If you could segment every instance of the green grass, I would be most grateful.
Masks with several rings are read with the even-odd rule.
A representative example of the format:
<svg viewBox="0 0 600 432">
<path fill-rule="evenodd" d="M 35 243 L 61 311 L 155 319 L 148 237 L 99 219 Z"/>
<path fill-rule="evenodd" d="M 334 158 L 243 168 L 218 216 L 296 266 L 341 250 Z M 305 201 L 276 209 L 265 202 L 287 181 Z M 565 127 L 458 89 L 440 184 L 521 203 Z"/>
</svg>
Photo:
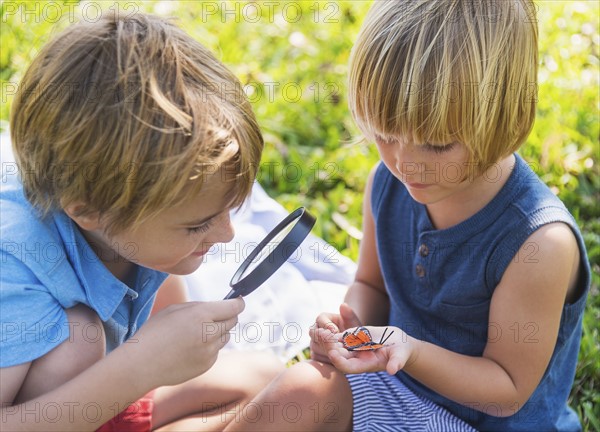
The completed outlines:
<svg viewBox="0 0 600 432">
<path fill-rule="evenodd" d="M 180 25 L 215 52 L 237 75 L 248 90 L 266 139 L 266 147 L 259 177 L 264 188 L 289 210 L 303 204 L 320 216 L 314 232 L 334 245 L 344 254 L 354 259 L 358 256 L 358 234 L 348 233 L 348 227 L 360 228 L 362 196 L 368 172 L 378 158 L 375 148 L 363 143 L 354 144 L 357 132 L 348 113 L 345 88 L 348 53 L 370 2 L 330 2 L 324 1 L 274 2 L 273 6 L 251 2 L 225 3 L 228 12 L 221 9 L 223 2 L 90 2 L 104 10 L 119 8 L 127 13 L 136 9 L 179 17 Z M 538 3 L 540 35 L 540 77 L 538 115 L 534 129 L 520 153 L 564 202 L 576 218 L 583 232 L 593 270 L 593 282 L 584 319 L 584 329 L 576 378 L 570 401 L 583 421 L 585 430 L 600 430 L 600 294 L 600 162 L 598 109 L 599 105 L 599 16 L 597 3 L 590 1 L 546 1 Z M 96 8 L 87 6 L 85 10 L 75 2 L 55 2 L 23 5 L 19 2 L 3 2 L 0 59 L 0 82 L 2 89 L 0 108 L 0 127 L 6 127 L 12 92 L 24 69 L 50 32 L 62 27 L 83 10 L 88 19 L 94 19 Z M 56 12 L 60 9 L 64 18 L 59 22 Z"/>
</svg>

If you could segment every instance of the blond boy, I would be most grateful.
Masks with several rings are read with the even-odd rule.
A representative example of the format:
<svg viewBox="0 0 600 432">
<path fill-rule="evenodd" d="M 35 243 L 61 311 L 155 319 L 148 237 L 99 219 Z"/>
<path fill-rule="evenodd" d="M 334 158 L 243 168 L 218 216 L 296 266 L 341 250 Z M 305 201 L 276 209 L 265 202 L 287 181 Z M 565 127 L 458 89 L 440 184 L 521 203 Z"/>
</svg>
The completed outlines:
<svg viewBox="0 0 600 432">
<path fill-rule="evenodd" d="M 80 23 L 67 28 L 44 47 L 25 73 L 12 107 L 10 128 L 20 176 L 10 176 L 2 186 L 2 262 L 0 363 L 2 430 L 147 430 L 187 419 L 182 428 L 222 429 L 233 417 L 223 415 L 223 410 L 243 406 L 280 367 L 267 355 L 217 356 L 244 306 L 243 299 L 210 303 L 187 303 L 169 306 L 148 320 L 157 291 L 168 276 L 193 273 L 212 244 L 231 241 L 233 234 L 228 211 L 240 205 L 251 191 L 263 144 L 257 122 L 236 78 L 207 50 L 167 20 L 139 13 L 131 17 L 107 16 L 95 23 Z M 172 276 L 164 286 L 177 292 L 182 282 Z M 127 408 L 129 416 L 114 417 Z"/>
<path fill-rule="evenodd" d="M 515 152 L 524 142 L 535 120 L 538 53 L 535 8 L 531 0 L 444 1 L 376 1 L 369 12 L 352 51 L 349 69 L 349 107 L 363 134 L 377 146 L 381 161 L 368 178 L 364 205 L 363 236 L 355 281 L 349 288 L 339 314 L 325 313 L 318 316 L 311 337 L 312 362 L 303 362 L 287 370 L 258 395 L 254 403 L 279 402 L 271 421 L 231 424 L 230 430 L 264 430 L 443 431 L 579 431 L 582 424 L 567 403 L 575 373 L 585 304 L 591 277 L 583 239 L 577 224 L 563 204 Z M 341 342 L 345 332 L 366 325 L 375 342 L 394 331 L 384 347 L 371 351 L 348 351 Z M 293 403 L 296 408 L 293 426 L 285 407 Z"/>
</svg>

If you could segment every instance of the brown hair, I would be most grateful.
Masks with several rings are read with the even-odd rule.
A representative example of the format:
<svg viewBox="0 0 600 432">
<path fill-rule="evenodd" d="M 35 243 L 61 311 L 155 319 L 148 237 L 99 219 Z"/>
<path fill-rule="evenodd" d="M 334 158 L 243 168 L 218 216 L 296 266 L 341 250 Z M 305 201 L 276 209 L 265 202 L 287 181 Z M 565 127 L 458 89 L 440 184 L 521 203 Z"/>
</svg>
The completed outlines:
<svg viewBox="0 0 600 432">
<path fill-rule="evenodd" d="M 27 69 L 12 106 L 10 130 L 25 194 L 42 215 L 80 201 L 85 203 L 84 213 L 98 212 L 107 222 L 108 231 L 113 233 L 135 226 L 144 220 L 198 192 L 209 175 L 222 175 L 224 181 L 232 181 L 232 205 L 240 205 L 249 194 L 255 177 L 263 146 L 263 139 L 250 105 L 237 78 L 204 47 L 166 19 L 140 13 L 126 18 L 112 14 L 94 23 L 80 22 L 66 29 L 44 47 Z"/>
</svg>

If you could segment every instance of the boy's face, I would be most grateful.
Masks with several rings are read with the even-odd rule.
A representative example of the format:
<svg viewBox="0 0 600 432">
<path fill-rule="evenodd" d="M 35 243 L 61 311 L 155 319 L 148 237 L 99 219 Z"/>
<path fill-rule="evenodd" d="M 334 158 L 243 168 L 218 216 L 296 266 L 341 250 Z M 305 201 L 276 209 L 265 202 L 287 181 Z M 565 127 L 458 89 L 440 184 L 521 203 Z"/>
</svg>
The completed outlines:
<svg viewBox="0 0 600 432">
<path fill-rule="evenodd" d="M 181 275 L 192 273 L 201 265 L 205 255 L 213 244 L 231 241 L 234 235 L 229 213 L 231 205 L 229 198 L 232 182 L 222 181 L 221 174 L 217 173 L 206 180 L 199 194 L 178 205 L 167 209 L 151 219 L 144 222 L 135 230 L 128 229 L 108 238 L 102 227 L 94 230 L 81 230 L 89 243 L 110 271 L 118 277 L 126 273 L 126 266 L 132 262 L 142 266 L 169 273 Z"/>
<path fill-rule="evenodd" d="M 377 137 L 376 142 L 382 161 L 394 176 L 400 180 L 406 187 L 413 199 L 423 204 L 433 204 L 465 188 L 472 179 L 472 168 L 469 162 L 469 153 L 465 145 L 458 143 L 443 145 L 416 145 L 409 141 L 401 138 L 387 140 Z"/>
</svg>

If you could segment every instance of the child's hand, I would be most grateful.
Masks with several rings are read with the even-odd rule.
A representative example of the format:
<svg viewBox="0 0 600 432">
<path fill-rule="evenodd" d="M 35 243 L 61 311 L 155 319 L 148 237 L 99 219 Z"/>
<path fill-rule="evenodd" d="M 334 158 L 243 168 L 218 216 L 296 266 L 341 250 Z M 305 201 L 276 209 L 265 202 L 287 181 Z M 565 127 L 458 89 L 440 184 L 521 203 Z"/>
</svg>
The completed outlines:
<svg viewBox="0 0 600 432">
<path fill-rule="evenodd" d="M 343 347 L 342 342 L 343 333 L 338 333 L 335 337 L 336 341 L 328 344 L 329 349 L 328 354 L 332 364 L 338 369 L 345 373 L 360 373 L 369 372 L 386 371 L 391 375 L 396 373 L 407 365 L 413 362 L 417 357 L 416 340 L 405 333 L 400 329 L 396 327 L 388 326 L 388 333 L 393 330 L 393 334 L 387 341 L 384 347 L 370 351 L 349 351 Z M 370 332 L 375 343 L 379 342 L 386 327 L 367 327 Z M 346 331 L 351 331 L 354 329 L 349 329 Z"/>
<path fill-rule="evenodd" d="M 330 342 L 336 342 L 335 334 L 341 332 L 351 327 L 361 326 L 361 322 L 352 309 L 347 303 L 340 304 L 340 314 L 327 313 L 323 313 L 318 316 L 314 325 L 310 328 L 309 332 L 311 339 L 310 346 L 311 358 L 320 362 L 331 363 L 327 354 L 328 349 L 326 344 Z"/>
<path fill-rule="evenodd" d="M 150 318 L 134 337 L 138 341 L 134 349 L 133 342 L 131 348 L 136 350 L 136 360 L 146 371 L 148 377 L 155 381 L 154 386 L 173 385 L 189 380 L 207 371 L 215 363 L 219 351 L 229 340 L 229 331 L 238 323 L 238 316 L 243 310 L 245 305 L 242 297 L 234 299 L 212 302 L 191 302 L 169 306 Z"/>
</svg>

